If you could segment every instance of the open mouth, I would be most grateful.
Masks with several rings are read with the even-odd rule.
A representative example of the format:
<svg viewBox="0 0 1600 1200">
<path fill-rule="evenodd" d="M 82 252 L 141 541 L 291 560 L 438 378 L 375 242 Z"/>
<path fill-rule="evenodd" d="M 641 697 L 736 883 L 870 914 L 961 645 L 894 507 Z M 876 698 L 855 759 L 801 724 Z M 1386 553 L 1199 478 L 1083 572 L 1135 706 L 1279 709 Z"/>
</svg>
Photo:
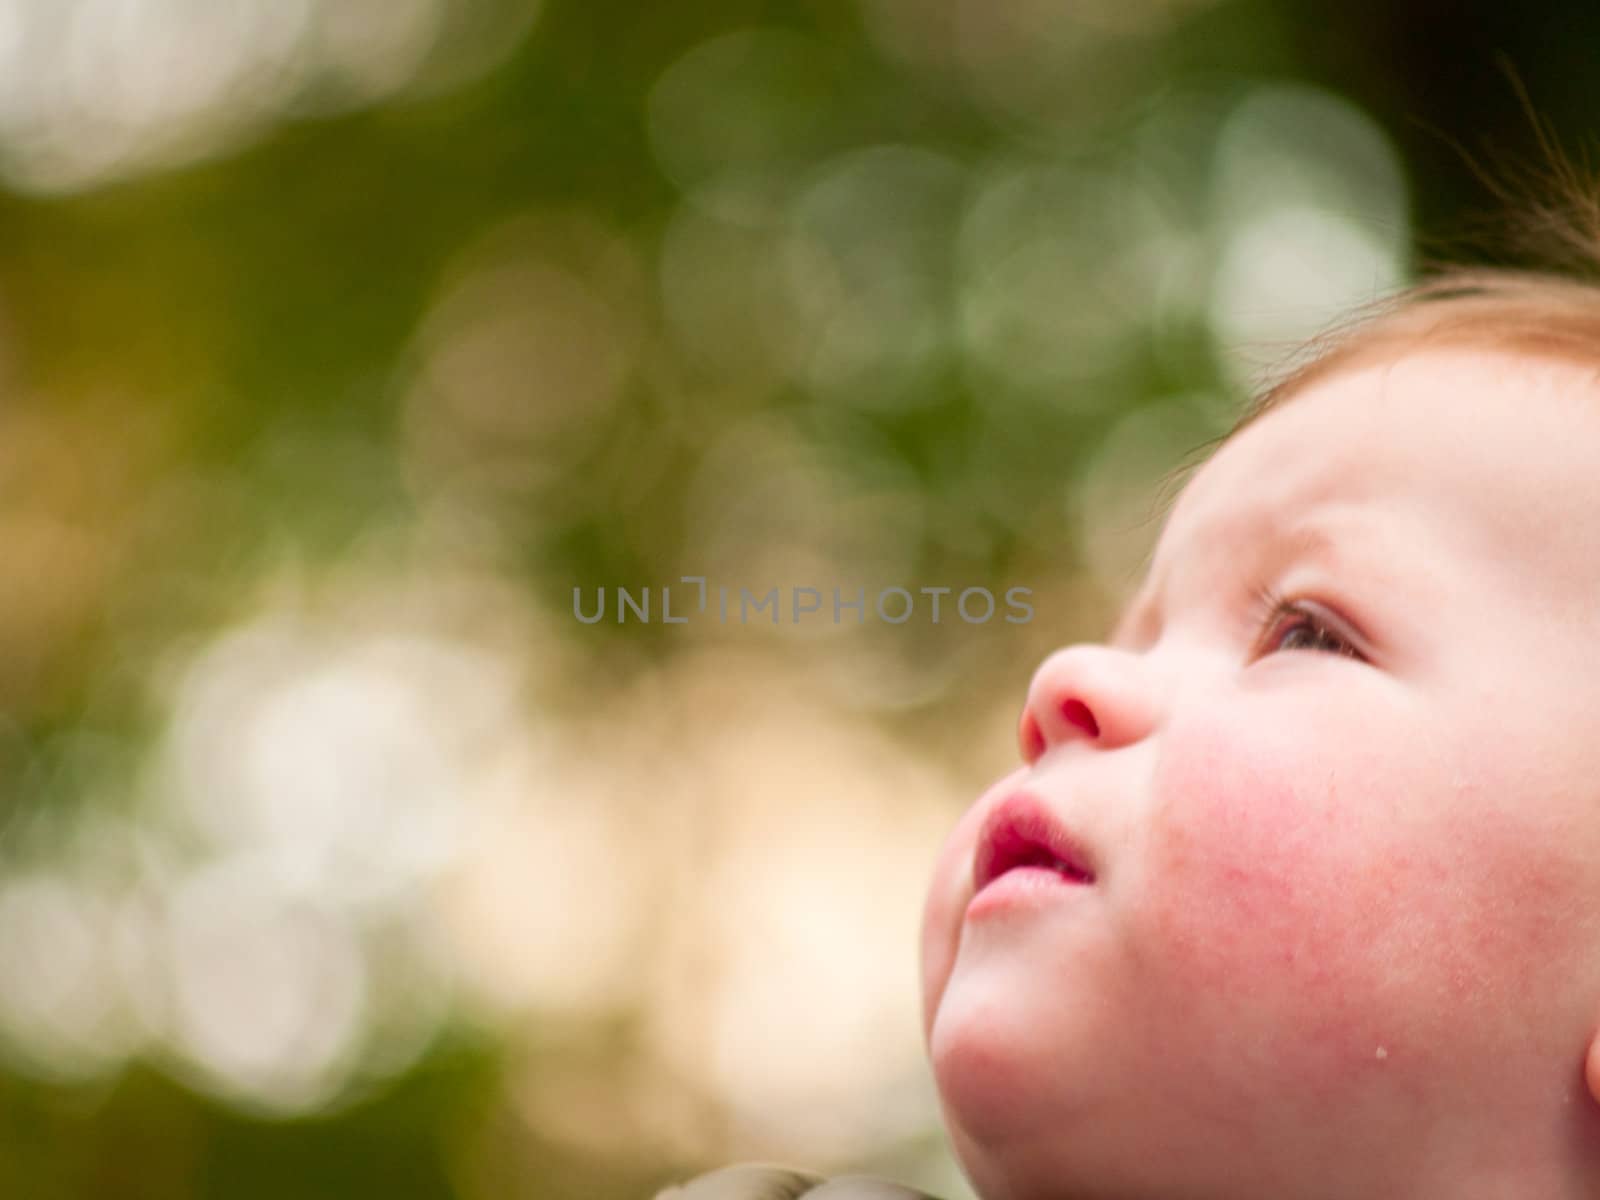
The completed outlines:
<svg viewBox="0 0 1600 1200">
<path fill-rule="evenodd" d="M 1011 871 L 1029 869 L 1048 871 L 1073 884 L 1093 884 L 1096 875 L 1088 857 L 1075 839 L 1057 823 L 1047 808 L 1032 796 L 1020 792 L 999 804 L 985 822 L 978 841 L 973 874 L 975 891 L 981 891 L 990 883 Z"/>
</svg>

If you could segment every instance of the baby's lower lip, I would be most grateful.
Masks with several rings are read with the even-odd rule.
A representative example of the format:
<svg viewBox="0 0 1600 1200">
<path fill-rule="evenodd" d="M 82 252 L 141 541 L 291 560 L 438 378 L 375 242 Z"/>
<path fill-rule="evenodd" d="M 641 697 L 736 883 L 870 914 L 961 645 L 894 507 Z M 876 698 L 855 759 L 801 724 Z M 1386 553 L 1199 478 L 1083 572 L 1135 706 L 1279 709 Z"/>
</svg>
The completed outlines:
<svg viewBox="0 0 1600 1200">
<path fill-rule="evenodd" d="M 970 920 L 1007 911 L 1023 910 L 1066 898 L 1073 893 L 1087 893 L 1093 885 L 1086 879 L 1065 875 L 1059 871 L 1042 866 L 1027 865 L 1015 867 L 996 878 L 976 893 L 967 906 L 965 917 Z"/>
</svg>

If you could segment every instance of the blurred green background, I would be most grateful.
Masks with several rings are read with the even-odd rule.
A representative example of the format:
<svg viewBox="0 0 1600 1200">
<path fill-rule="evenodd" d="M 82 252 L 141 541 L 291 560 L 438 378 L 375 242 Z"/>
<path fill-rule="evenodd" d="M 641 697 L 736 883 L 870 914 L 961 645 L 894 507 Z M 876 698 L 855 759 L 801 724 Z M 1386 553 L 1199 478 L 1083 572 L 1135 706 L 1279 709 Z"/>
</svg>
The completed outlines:
<svg viewBox="0 0 1600 1200">
<path fill-rule="evenodd" d="M 1290 3 L 1279 0 L 689 0 L 662 6 L 551 0 L 0 0 L 0 857 L 0 1192 L 33 1200 L 364 1196 L 414 1200 L 622 1200 L 731 1158 L 879 1172 L 962 1197 L 920 1050 L 915 941 L 922 887 L 945 830 L 1013 756 L 1013 725 L 1031 667 L 1053 646 L 1100 635 L 1141 568 L 1171 473 L 1223 430 L 1264 368 L 1343 309 L 1414 277 L 1420 247 L 1447 254 L 1493 204 L 1464 157 L 1528 156 L 1534 135 L 1501 64 L 1510 62 L 1558 133 L 1587 137 L 1600 18 L 1593 5 Z M 1033 621 L 963 620 L 956 592 L 1031 588 Z M 913 593 L 909 620 L 830 609 L 834 589 Z M 780 589 L 782 620 L 736 618 L 739 589 Z M 652 618 L 619 620 L 615 589 L 653 596 Z M 818 588 L 822 611 L 793 619 L 793 588 Z M 934 621 L 924 588 L 952 587 Z"/>
</svg>

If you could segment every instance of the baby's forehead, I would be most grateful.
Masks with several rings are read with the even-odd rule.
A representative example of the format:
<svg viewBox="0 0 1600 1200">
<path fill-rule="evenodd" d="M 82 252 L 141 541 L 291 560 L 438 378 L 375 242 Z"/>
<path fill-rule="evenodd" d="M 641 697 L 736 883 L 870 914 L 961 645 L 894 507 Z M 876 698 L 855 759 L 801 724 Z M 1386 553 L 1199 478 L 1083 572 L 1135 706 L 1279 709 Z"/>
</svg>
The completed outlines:
<svg viewBox="0 0 1600 1200">
<path fill-rule="evenodd" d="M 1322 379 L 1233 436 L 1193 474 L 1175 502 L 1153 557 L 1152 575 L 1161 570 L 1164 555 L 1240 552 L 1273 538 L 1329 539 L 1352 554 L 1371 540 L 1383 554 L 1432 556 L 1441 549 L 1591 603 L 1600 585 L 1600 392 L 1590 370 L 1568 362 L 1459 350 L 1411 354 L 1397 361 L 1364 365 Z"/>
</svg>

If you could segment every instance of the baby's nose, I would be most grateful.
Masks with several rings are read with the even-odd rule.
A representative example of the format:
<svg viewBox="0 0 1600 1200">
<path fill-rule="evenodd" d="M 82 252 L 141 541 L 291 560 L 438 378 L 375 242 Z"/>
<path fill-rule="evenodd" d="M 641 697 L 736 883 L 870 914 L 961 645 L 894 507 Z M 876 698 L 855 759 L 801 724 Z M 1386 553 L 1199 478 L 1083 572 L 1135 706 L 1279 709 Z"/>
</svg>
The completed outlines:
<svg viewBox="0 0 1600 1200">
<path fill-rule="evenodd" d="M 1055 746 L 1074 740 L 1086 740 L 1108 750 L 1143 739 L 1157 723 L 1157 702 L 1142 660 L 1135 654 L 1096 644 L 1080 644 L 1058 651 L 1046 659 L 1034 674 L 1019 727 L 1019 741 L 1023 760 L 1030 766 Z"/>
</svg>

